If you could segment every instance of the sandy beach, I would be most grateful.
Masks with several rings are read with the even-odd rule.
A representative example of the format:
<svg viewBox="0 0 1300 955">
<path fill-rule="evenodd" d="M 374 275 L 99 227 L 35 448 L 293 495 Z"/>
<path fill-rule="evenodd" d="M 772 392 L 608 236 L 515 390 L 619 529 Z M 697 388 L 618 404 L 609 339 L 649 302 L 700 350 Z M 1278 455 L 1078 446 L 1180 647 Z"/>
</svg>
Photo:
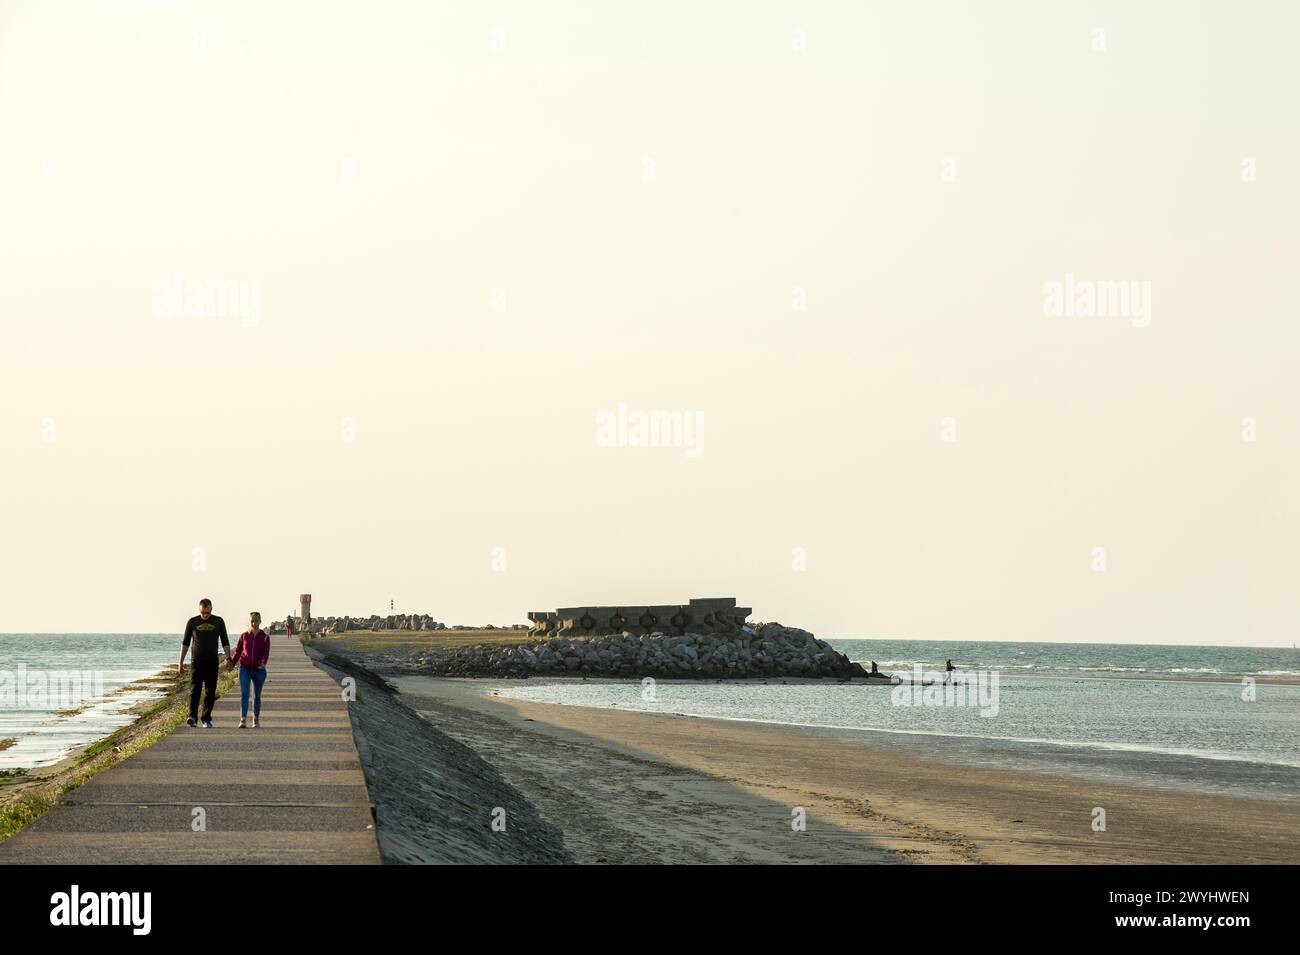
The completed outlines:
<svg viewBox="0 0 1300 955">
<path fill-rule="evenodd" d="M 926 756 L 925 745 L 864 745 L 863 734 L 845 735 L 791 727 L 525 702 L 492 695 L 493 682 L 406 676 L 392 679 L 403 700 L 441 730 L 482 756 L 563 835 L 566 850 L 581 862 L 1098 863 L 1294 863 L 1300 860 L 1300 810 L 1292 803 L 1093 782 L 1042 773 L 976 768 Z M 795 832 L 791 824 L 796 806 L 807 811 L 807 831 Z M 1093 808 L 1106 809 L 1106 831 L 1093 831 Z"/>
</svg>

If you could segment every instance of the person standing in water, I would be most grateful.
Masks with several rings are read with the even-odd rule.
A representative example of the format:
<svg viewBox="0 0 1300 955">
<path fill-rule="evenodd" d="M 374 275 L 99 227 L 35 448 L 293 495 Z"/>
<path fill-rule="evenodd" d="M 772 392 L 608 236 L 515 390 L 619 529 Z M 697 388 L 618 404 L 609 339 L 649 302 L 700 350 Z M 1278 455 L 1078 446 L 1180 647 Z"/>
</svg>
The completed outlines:
<svg viewBox="0 0 1300 955">
<path fill-rule="evenodd" d="M 193 641 L 192 670 L 192 684 L 187 725 L 194 728 L 200 717 L 199 708 L 201 691 L 206 690 L 201 717 L 203 728 L 212 728 L 211 715 L 216 695 L 216 686 L 219 664 L 217 647 L 219 641 L 227 659 L 230 652 L 226 627 L 223 619 L 212 614 L 212 601 L 208 598 L 202 598 L 199 604 L 199 615 L 191 618 L 187 623 L 181 647 L 177 674 L 183 674 L 185 657 Z"/>
<path fill-rule="evenodd" d="M 948 684 L 953 679 L 952 675 L 955 669 L 954 665 L 951 659 L 946 660 L 945 675 L 944 685 Z"/>
<path fill-rule="evenodd" d="M 270 638 L 261 628 L 261 614 L 255 611 L 250 613 L 249 629 L 241 634 L 231 659 L 232 667 L 237 661 L 240 667 L 241 718 L 237 728 L 246 728 L 250 690 L 250 685 L 253 689 L 253 728 L 259 728 L 262 690 L 267 674 L 266 666 L 269 659 Z"/>
</svg>

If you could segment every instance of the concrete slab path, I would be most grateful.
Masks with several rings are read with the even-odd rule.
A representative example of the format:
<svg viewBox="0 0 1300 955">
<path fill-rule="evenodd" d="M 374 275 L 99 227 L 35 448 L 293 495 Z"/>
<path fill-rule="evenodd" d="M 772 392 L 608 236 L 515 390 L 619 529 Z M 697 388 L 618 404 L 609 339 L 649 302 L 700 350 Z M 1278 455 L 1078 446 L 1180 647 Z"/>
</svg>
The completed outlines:
<svg viewBox="0 0 1300 955">
<path fill-rule="evenodd" d="M 239 688 L 220 697 L 214 709 L 212 730 L 182 725 L 153 746 L 96 775 L 88 784 L 71 791 L 32 826 L 0 845 L 0 863 L 89 864 L 257 864 L 284 863 L 377 864 L 380 859 L 371 816 L 370 803 L 345 701 L 337 683 L 310 661 L 298 639 L 274 637 L 263 696 L 262 728 L 239 729 Z M 205 810 L 205 831 L 194 831 L 195 809 Z"/>
</svg>

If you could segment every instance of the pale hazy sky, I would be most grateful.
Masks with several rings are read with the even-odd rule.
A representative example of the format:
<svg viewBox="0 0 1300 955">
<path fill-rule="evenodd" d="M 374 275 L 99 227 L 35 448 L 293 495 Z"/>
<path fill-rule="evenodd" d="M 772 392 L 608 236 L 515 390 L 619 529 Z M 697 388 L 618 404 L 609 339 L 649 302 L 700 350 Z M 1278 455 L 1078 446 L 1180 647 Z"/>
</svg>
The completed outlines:
<svg viewBox="0 0 1300 955">
<path fill-rule="evenodd" d="M 202 594 L 235 622 L 251 607 L 281 617 L 309 590 L 318 614 L 423 611 L 449 623 L 523 622 L 525 611 L 584 603 L 663 603 L 722 594 L 823 636 L 1289 645 L 1296 640 L 1300 456 L 1297 310 L 1300 3 L 956 2 L 0 3 L 0 492 L 0 631 L 178 630 Z M 620 407 L 702 418 L 702 439 L 689 447 L 607 447 L 597 440 L 597 416 Z M 1045 315 L 1045 284 L 1149 281 L 1149 317 Z M 168 312 L 164 291 L 178 274 L 187 283 L 242 283 L 257 311 L 223 315 L 215 300 Z"/>
</svg>

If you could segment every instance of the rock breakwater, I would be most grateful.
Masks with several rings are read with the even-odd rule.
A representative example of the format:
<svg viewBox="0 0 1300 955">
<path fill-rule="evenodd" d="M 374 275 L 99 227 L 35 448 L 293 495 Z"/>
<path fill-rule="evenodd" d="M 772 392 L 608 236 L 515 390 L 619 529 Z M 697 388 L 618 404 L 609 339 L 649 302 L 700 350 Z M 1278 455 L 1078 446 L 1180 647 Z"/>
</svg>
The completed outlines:
<svg viewBox="0 0 1300 955">
<path fill-rule="evenodd" d="M 657 632 L 639 635 L 629 632 L 582 637 L 556 637 L 510 645 L 497 644 L 437 649 L 413 659 L 414 670 L 431 675 L 456 676 L 578 676 L 698 678 L 786 677 L 867 678 L 869 672 L 809 632 L 774 622 L 742 627 L 734 634 L 676 634 Z"/>
</svg>

